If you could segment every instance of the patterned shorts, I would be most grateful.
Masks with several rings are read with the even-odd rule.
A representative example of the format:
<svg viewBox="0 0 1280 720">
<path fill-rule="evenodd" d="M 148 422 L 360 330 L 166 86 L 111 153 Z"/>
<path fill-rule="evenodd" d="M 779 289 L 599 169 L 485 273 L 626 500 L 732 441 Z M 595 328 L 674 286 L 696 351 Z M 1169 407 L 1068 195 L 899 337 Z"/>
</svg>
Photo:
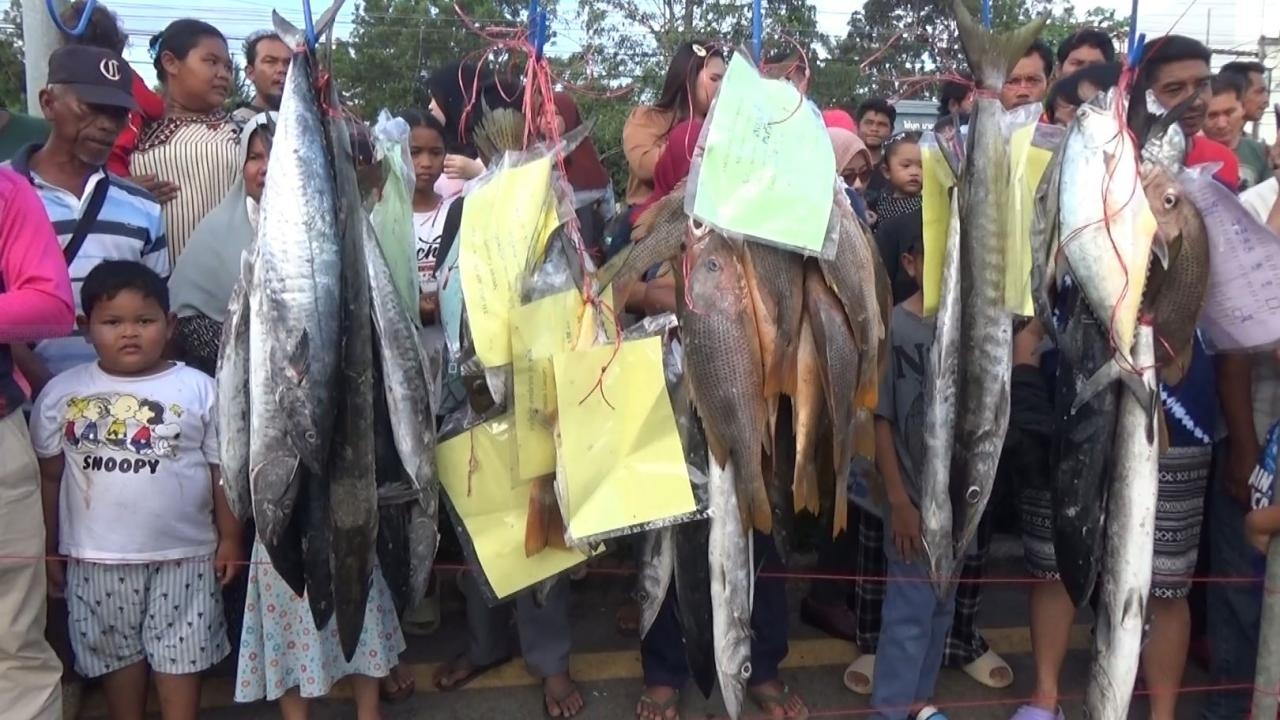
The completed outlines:
<svg viewBox="0 0 1280 720">
<path fill-rule="evenodd" d="M 70 639 L 75 655 L 77 672 L 88 678 L 99 677 L 145 660 L 154 671 L 167 674 L 190 674 L 205 671 L 230 653 L 220 588 L 210 555 L 191 559 L 133 564 L 108 564 L 70 560 L 67 569 L 67 597 L 70 620 Z"/>
<path fill-rule="evenodd" d="M 1160 460 L 1158 497 L 1155 524 L 1152 594 L 1156 598 L 1179 599 L 1188 595 L 1196 565 L 1205 495 L 1212 462 L 1212 446 L 1172 447 Z M 1053 541 L 1053 502 L 1051 490 L 1024 486 L 1020 496 L 1021 522 L 1025 558 L 1030 574 L 1045 579 L 1059 579 Z"/>
</svg>

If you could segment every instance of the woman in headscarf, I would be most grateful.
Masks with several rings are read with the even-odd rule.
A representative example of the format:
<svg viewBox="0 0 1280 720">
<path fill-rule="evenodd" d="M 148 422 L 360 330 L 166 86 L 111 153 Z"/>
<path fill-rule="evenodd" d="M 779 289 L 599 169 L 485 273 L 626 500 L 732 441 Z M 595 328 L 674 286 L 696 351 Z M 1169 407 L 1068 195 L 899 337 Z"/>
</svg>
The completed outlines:
<svg viewBox="0 0 1280 720">
<path fill-rule="evenodd" d="M 466 182 L 480 175 L 485 167 L 474 144 L 474 130 L 484 107 L 520 106 L 521 86 L 518 81 L 497 75 L 486 65 L 464 62 L 450 64 L 434 72 L 428 80 L 428 89 L 431 97 L 429 111 L 444 124 L 446 132 L 446 156 L 443 176 L 437 182 L 437 192 L 446 199 L 461 195 Z"/>
<path fill-rule="evenodd" d="M 259 204 L 265 183 L 275 113 L 262 113 L 251 119 L 241 132 L 237 157 L 241 171 L 219 204 L 208 213 L 192 232 L 185 251 L 179 259 L 170 279 L 171 302 L 178 321 L 175 337 L 176 349 L 184 362 L 211 375 L 215 373 L 222 328 L 232 290 L 240 276 L 242 252 L 249 247 L 256 232 Z"/>
<path fill-rule="evenodd" d="M 863 221 L 867 222 L 865 202 L 861 194 L 868 182 L 874 167 L 874 162 L 866 145 L 854 132 L 838 127 L 829 127 L 828 132 L 832 142 L 835 155 L 837 173 L 846 184 L 846 192 L 855 211 Z"/>
</svg>

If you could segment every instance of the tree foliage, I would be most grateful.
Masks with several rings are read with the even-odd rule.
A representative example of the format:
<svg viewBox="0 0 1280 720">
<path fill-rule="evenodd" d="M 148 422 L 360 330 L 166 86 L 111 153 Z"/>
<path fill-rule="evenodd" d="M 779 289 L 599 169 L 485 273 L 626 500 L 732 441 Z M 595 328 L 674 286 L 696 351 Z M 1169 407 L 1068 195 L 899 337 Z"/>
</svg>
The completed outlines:
<svg viewBox="0 0 1280 720">
<path fill-rule="evenodd" d="M 0 106 L 20 112 L 26 112 L 25 66 L 23 48 L 23 34 L 22 13 L 20 0 L 10 0 L 9 6 L 0 15 Z"/>
<path fill-rule="evenodd" d="M 845 68 L 865 64 L 865 72 L 856 73 L 852 94 L 863 98 L 873 96 L 894 97 L 918 84 L 911 79 L 937 75 L 966 67 L 950 0 L 867 0 L 862 8 L 850 15 L 846 37 L 838 44 L 834 60 Z M 1081 15 L 1071 3 L 1054 0 L 992 0 L 992 25 L 999 30 L 1012 29 L 1041 15 L 1050 17 L 1041 38 L 1053 47 L 1082 26 L 1098 27 L 1119 40 L 1127 33 L 1129 20 L 1117 18 L 1113 10 L 1094 8 Z M 967 6 L 977 15 L 978 0 L 965 0 Z"/>
</svg>

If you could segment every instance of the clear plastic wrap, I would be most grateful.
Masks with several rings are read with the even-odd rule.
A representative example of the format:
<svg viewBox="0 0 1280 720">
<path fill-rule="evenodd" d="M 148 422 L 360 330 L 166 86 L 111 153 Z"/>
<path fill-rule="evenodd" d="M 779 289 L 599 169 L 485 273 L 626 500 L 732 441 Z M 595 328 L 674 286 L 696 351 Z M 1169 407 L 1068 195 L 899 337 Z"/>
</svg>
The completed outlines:
<svg viewBox="0 0 1280 720">
<path fill-rule="evenodd" d="M 1205 342 L 1212 352 L 1250 352 L 1280 347 L 1280 260 L 1280 237 L 1241 204 L 1236 195 L 1212 177 L 1219 167 L 1216 163 L 1185 169 L 1179 175 L 1179 182 L 1186 195 L 1200 212 L 1207 232 L 1210 247 L 1209 280 L 1200 325 Z"/>
<path fill-rule="evenodd" d="M 413 318 L 418 316 L 418 284 L 416 250 L 412 202 L 415 180 L 409 146 L 410 129 L 403 119 L 391 116 L 386 110 L 382 110 L 372 131 L 376 154 L 381 164 L 385 180 L 380 197 L 370 213 L 370 218 L 376 231 L 379 243 L 387 260 L 398 295 Z"/>
</svg>

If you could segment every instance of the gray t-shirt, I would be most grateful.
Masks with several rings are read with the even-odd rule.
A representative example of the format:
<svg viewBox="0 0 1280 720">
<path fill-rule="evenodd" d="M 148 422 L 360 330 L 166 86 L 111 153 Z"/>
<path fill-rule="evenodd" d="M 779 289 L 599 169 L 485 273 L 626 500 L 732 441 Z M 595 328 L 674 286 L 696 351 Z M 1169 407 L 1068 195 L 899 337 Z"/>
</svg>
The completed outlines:
<svg viewBox="0 0 1280 720">
<path fill-rule="evenodd" d="M 877 416 L 886 420 L 892 425 L 896 451 L 905 489 L 912 501 L 919 506 L 921 491 L 918 471 L 924 457 L 925 385 L 930 349 L 934 338 L 935 328 L 932 318 L 922 318 L 900 304 L 893 309 L 889 329 L 890 367 L 882 373 Z"/>
</svg>

